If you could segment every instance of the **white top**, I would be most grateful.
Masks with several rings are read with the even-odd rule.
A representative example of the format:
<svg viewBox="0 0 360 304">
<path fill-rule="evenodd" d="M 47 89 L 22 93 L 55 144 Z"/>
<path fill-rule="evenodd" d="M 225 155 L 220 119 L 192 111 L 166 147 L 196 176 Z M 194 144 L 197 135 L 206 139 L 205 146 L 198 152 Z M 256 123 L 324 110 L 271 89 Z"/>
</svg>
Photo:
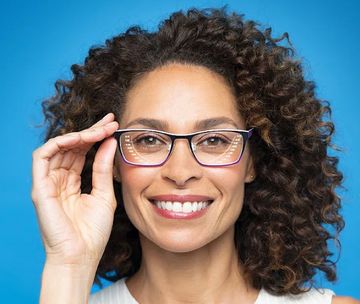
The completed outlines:
<svg viewBox="0 0 360 304">
<path fill-rule="evenodd" d="M 328 289 L 319 289 L 317 290 L 313 288 L 309 291 L 296 296 L 292 295 L 278 296 L 274 296 L 270 294 L 263 289 L 260 290 L 258 297 L 254 304 L 286 304 L 290 303 L 295 304 L 331 304 L 332 298 L 335 294 L 332 290 Z M 131 294 L 128 289 L 125 283 L 126 278 L 124 278 L 119 280 L 110 286 L 105 288 L 94 294 L 90 296 L 89 304 L 139 304 Z"/>
</svg>

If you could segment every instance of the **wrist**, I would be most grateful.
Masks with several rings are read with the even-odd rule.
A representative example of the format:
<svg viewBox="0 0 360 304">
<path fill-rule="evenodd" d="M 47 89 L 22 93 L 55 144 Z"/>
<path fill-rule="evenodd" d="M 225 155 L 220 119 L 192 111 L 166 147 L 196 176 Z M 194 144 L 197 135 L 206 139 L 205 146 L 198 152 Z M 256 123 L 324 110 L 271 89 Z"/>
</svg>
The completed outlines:
<svg viewBox="0 0 360 304">
<path fill-rule="evenodd" d="M 102 255 L 88 253 L 76 254 L 70 254 L 67 252 L 66 254 L 62 253 L 55 253 L 46 251 L 46 258 L 45 265 L 57 267 L 58 266 L 67 266 L 66 269 L 75 268 L 82 268 L 93 267 L 97 268 Z"/>
<path fill-rule="evenodd" d="M 44 267 L 42 277 L 42 282 L 40 298 L 40 304 L 50 303 L 52 304 L 59 303 L 87 303 L 96 272 L 97 265 L 85 264 L 60 264 L 52 263 L 47 261 Z"/>
</svg>

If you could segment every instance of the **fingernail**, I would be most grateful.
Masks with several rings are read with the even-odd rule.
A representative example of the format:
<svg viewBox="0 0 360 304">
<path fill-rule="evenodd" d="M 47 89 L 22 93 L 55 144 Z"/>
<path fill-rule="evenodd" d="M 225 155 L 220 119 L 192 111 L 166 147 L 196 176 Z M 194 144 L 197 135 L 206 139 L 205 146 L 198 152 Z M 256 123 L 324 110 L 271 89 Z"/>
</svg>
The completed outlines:
<svg viewBox="0 0 360 304">
<path fill-rule="evenodd" d="M 100 121 L 104 120 L 104 119 L 110 115 L 112 113 L 109 113 L 105 115 Z"/>
</svg>

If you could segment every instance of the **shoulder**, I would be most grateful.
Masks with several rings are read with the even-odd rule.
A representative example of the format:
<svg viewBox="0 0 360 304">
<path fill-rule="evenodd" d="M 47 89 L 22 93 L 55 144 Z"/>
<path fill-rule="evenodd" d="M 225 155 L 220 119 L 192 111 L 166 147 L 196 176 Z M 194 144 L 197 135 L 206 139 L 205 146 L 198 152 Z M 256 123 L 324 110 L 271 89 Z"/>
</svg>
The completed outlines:
<svg viewBox="0 0 360 304">
<path fill-rule="evenodd" d="M 332 303 L 330 304 L 360 304 L 360 301 L 350 297 L 344 296 L 333 296 Z"/>
<path fill-rule="evenodd" d="M 264 290 L 260 293 L 258 300 L 255 304 L 287 304 L 291 303 L 296 304 L 332 304 L 332 299 L 336 294 L 330 289 L 315 288 L 311 288 L 311 289 L 302 293 L 295 295 L 291 294 L 281 295 L 277 295 L 271 294 Z"/>
</svg>

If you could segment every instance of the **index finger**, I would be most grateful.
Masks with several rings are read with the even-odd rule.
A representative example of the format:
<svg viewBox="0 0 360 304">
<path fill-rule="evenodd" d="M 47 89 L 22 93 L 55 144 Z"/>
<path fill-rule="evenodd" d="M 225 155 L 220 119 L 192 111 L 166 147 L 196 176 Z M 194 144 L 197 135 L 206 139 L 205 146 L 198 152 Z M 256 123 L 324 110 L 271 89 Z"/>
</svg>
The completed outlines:
<svg viewBox="0 0 360 304">
<path fill-rule="evenodd" d="M 77 148 L 79 154 L 85 155 L 94 143 L 100 141 L 114 133 L 118 126 L 117 121 L 112 121 L 102 126 L 98 126 L 90 130 L 88 129 L 78 132 L 70 133 L 60 136 L 51 139 L 41 147 L 34 151 L 33 156 L 33 179 L 35 186 L 37 181 L 41 181 L 48 176 L 50 159 L 57 153 L 61 153 Z"/>
<path fill-rule="evenodd" d="M 116 116 L 112 113 L 109 113 L 105 115 L 102 119 L 98 121 L 93 125 L 91 125 L 93 126 L 89 128 L 91 128 L 107 124 L 109 122 L 114 121 L 115 117 Z"/>
</svg>

